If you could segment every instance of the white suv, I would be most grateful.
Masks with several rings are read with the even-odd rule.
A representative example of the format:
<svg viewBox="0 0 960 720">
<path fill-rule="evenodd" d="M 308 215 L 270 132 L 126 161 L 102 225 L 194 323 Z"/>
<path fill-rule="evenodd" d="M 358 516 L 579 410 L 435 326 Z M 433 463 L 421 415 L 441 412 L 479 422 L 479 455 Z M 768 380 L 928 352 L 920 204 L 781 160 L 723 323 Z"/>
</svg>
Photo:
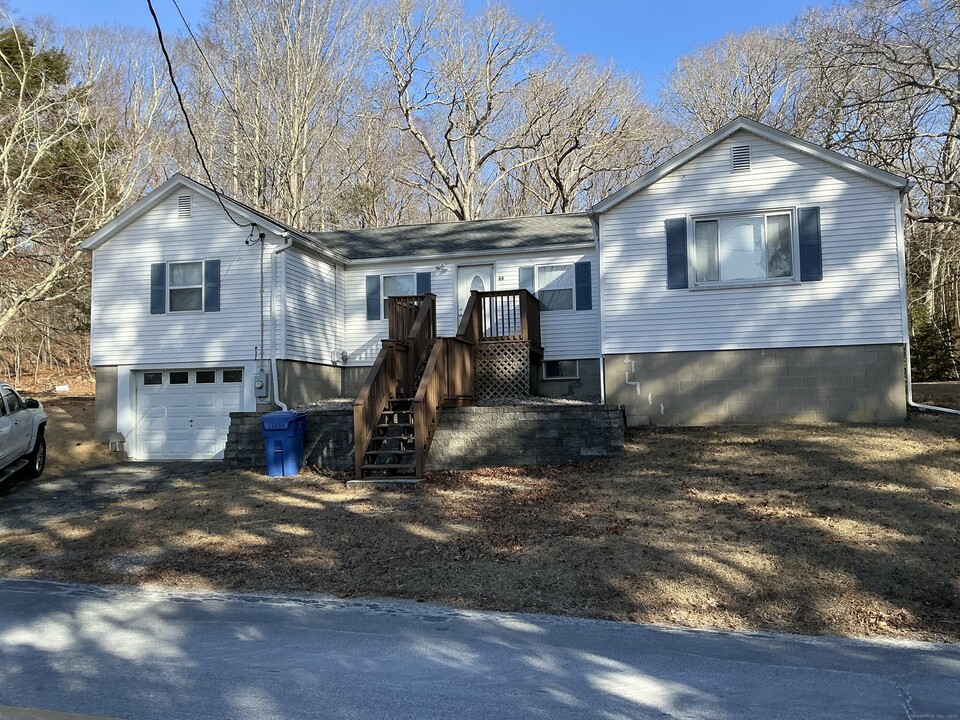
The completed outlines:
<svg viewBox="0 0 960 720">
<path fill-rule="evenodd" d="M 47 416 L 39 402 L 33 399 L 23 399 L 10 385 L 0 382 L 0 482 L 22 470 L 28 477 L 35 478 L 40 476 L 44 468 L 46 457 L 46 444 L 44 436 Z"/>
</svg>

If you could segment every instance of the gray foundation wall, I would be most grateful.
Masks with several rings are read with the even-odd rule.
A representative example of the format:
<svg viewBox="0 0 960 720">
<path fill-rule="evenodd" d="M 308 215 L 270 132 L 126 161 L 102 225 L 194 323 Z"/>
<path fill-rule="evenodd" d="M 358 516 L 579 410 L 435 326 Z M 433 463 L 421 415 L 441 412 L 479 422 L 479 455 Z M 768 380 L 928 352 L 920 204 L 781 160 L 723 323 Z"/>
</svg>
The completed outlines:
<svg viewBox="0 0 960 720">
<path fill-rule="evenodd" d="M 562 379 L 553 380 L 540 377 L 537 395 L 541 396 L 581 400 L 591 402 L 599 401 L 601 384 L 600 373 L 600 359 L 579 359 L 578 363 L 579 369 L 579 379 Z"/>
<path fill-rule="evenodd" d="M 280 396 L 288 406 L 307 405 L 320 399 L 341 397 L 342 388 L 342 367 L 288 360 L 277 360 L 278 381 L 280 388 Z"/>
<path fill-rule="evenodd" d="M 359 392 L 371 369 L 371 366 L 346 366 L 342 368 L 342 396 L 355 398 Z"/>
<path fill-rule="evenodd" d="M 109 442 L 111 434 L 117 431 L 118 375 L 118 370 L 116 366 L 104 366 L 95 368 L 95 409 L 94 432 L 96 441 L 104 443 Z"/>
<path fill-rule="evenodd" d="M 621 456 L 623 451 L 624 431 L 621 408 L 609 405 L 547 406 L 518 406 L 468 407 L 444 409 L 426 462 L 427 470 L 451 470 L 506 466 L 538 466 Z"/>
<path fill-rule="evenodd" d="M 790 348 L 613 355 L 605 358 L 606 401 L 626 405 L 628 424 L 699 425 L 733 422 L 753 423 L 842 421 L 863 422 L 897 422 L 906 416 L 904 354 L 903 345 L 860 345 L 807 348 Z"/>
</svg>

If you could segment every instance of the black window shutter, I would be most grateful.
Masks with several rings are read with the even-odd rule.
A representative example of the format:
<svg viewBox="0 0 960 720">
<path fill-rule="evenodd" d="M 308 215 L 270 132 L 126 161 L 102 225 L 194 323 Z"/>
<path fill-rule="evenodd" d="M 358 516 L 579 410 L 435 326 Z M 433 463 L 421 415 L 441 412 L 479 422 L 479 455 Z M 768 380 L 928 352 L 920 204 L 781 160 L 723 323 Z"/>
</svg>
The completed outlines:
<svg viewBox="0 0 960 720">
<path fill-rule="evenodd" d="M 368 275 L 366 278 L 366 318 L 368 321 L 381 319 L 381 302 L 380 279 L 379 275 Z"/>
<path fill-rule="evenodd" d="M 592 289 L 591 266 L 590 261 L 583 261 L 575 263 L 576 308 L 577 311 L 588 310 L 592 310 Z"/>
<path fill-rule="evenodd" d="M 166 263 L 153 263 L 151 269 L 150 314 L 164 314 L 166 306 Z"/>
<path fill-rule="evenodd" d="M 521 266 L 519 269 L 519 283 L 520 289 L 524 289 L 533 294 L 535 294 L 534 274 L 534 266 Z"/>
<path fill-rule="evenodd" d="M 431 293 L 431 272 L 418 272 L 416 275 L 416 286 L 418 295 L 423 295 Z"/>
<path fill-rule="evenodd" d="M 801 281 L 822 281 L 822 255 L 820 217 L 819 207 L 809 207 L 807 208 L 798 208 L 797 212 L 799 229 L 799 245 L 800 277 Z"/>
<path fill-rule="evenodd" d="M 675 218 L 665 220 L 667 259 L 667 289 L 679 289 L 688 287 L 687 236 L 686 218 Z"/>
<path fill-rule="evenodd" d="M 206 260 L 204 263 L 204 312 L 220 312 L 220 260 Z"/>
</svg>

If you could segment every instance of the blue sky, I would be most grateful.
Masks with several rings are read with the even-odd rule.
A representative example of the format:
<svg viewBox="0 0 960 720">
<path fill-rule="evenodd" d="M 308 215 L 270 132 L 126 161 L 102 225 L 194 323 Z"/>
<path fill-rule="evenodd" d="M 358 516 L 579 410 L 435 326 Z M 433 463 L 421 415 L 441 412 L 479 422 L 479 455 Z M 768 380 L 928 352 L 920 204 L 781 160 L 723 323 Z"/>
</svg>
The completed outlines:
<svg viewBox="0 0 960 720">
<path fill-rule="evenodd" d="M 662 75 L 670 70 L 678 58 L 703 45 L 732 32 L 737 33 L 761 26 L 774 26 L 786 23 L 805 7 L 832 4 L 829 0 L 739 0 L 716 1 L 674 0 L 651 2 L 645 0 L 590 0 L 577 2 L 533 0 L 514 0 L 510 3 L 519 15 L 532 19 L 542 15 L 554 28 L 556 39 L 574 54 L 589 53 L 604 61 L 612 57 L 622 70 L 642 75 L 648 93 L 654 93 Z M 117 24 L 153 28 L 145 0 L 8 0 L 12 9 L 22 15 L 44 14 L 70 25 Z M 183 27 L 171 0 L 153 0 L 163 28 L 172 32 Z M 178 0 L 191 25 L 199 24 L 207 0 Z M 469 9 L 482 7 L 484 0 L 465 0 Z"/>
</svg>

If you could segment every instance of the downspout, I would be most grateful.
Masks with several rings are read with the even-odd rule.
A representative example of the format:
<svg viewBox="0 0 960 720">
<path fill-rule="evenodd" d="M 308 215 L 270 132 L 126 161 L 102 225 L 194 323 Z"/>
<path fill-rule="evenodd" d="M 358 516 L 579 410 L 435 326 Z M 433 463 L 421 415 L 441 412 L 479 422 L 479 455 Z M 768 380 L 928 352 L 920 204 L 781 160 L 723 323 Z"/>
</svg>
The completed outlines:
<svg viewBox="0 0 960 720">
<path fill-rule="evenodd" d="M 598 354 L 599 360 L 600 404 L 605 406 L 606 402 L 604 346 L 605 336 L 605 325 L 603 307 L 604 269 L 601 242 L 599 217 L 591 208 L 587 212 L 596 237 L 596 242 L 599 286 L 598 291 L 599 342 Z"/>
<path fill-rule="evenodd" d="M 278 257 L 279 253 L 291 247 L 293 243 L 293 239 L 289 232 L 283 231 L 280 236 L 285 238 L 285 243 L 272 250 L 271 299 L 272 331 L 271 354 L 271 364 L 274 400 L 282 411 L 287 411 L 288 407 L 280 398 L 277 363 L 277 305 L 278 283 L 277 279 Z"/>
<path fill-rule="evenodd" d="M 906 287 L 906 263 L 904 225 L 903 221 L 905 212 L 905 198 L 909 188 L 905 187 L 899 195 L 897 213 L 897 236 L 901 262 L 900 275 L 902 292 L 901 297 L 902 301 L 901 306 L 906 355 L 906 390 L 908 406 L 918 409 L 960 415 L 960 410 L 917 403 L 913 400 L 912 381 L 912 371 L 910 345 L 909 322 Z"/>
</svg>

